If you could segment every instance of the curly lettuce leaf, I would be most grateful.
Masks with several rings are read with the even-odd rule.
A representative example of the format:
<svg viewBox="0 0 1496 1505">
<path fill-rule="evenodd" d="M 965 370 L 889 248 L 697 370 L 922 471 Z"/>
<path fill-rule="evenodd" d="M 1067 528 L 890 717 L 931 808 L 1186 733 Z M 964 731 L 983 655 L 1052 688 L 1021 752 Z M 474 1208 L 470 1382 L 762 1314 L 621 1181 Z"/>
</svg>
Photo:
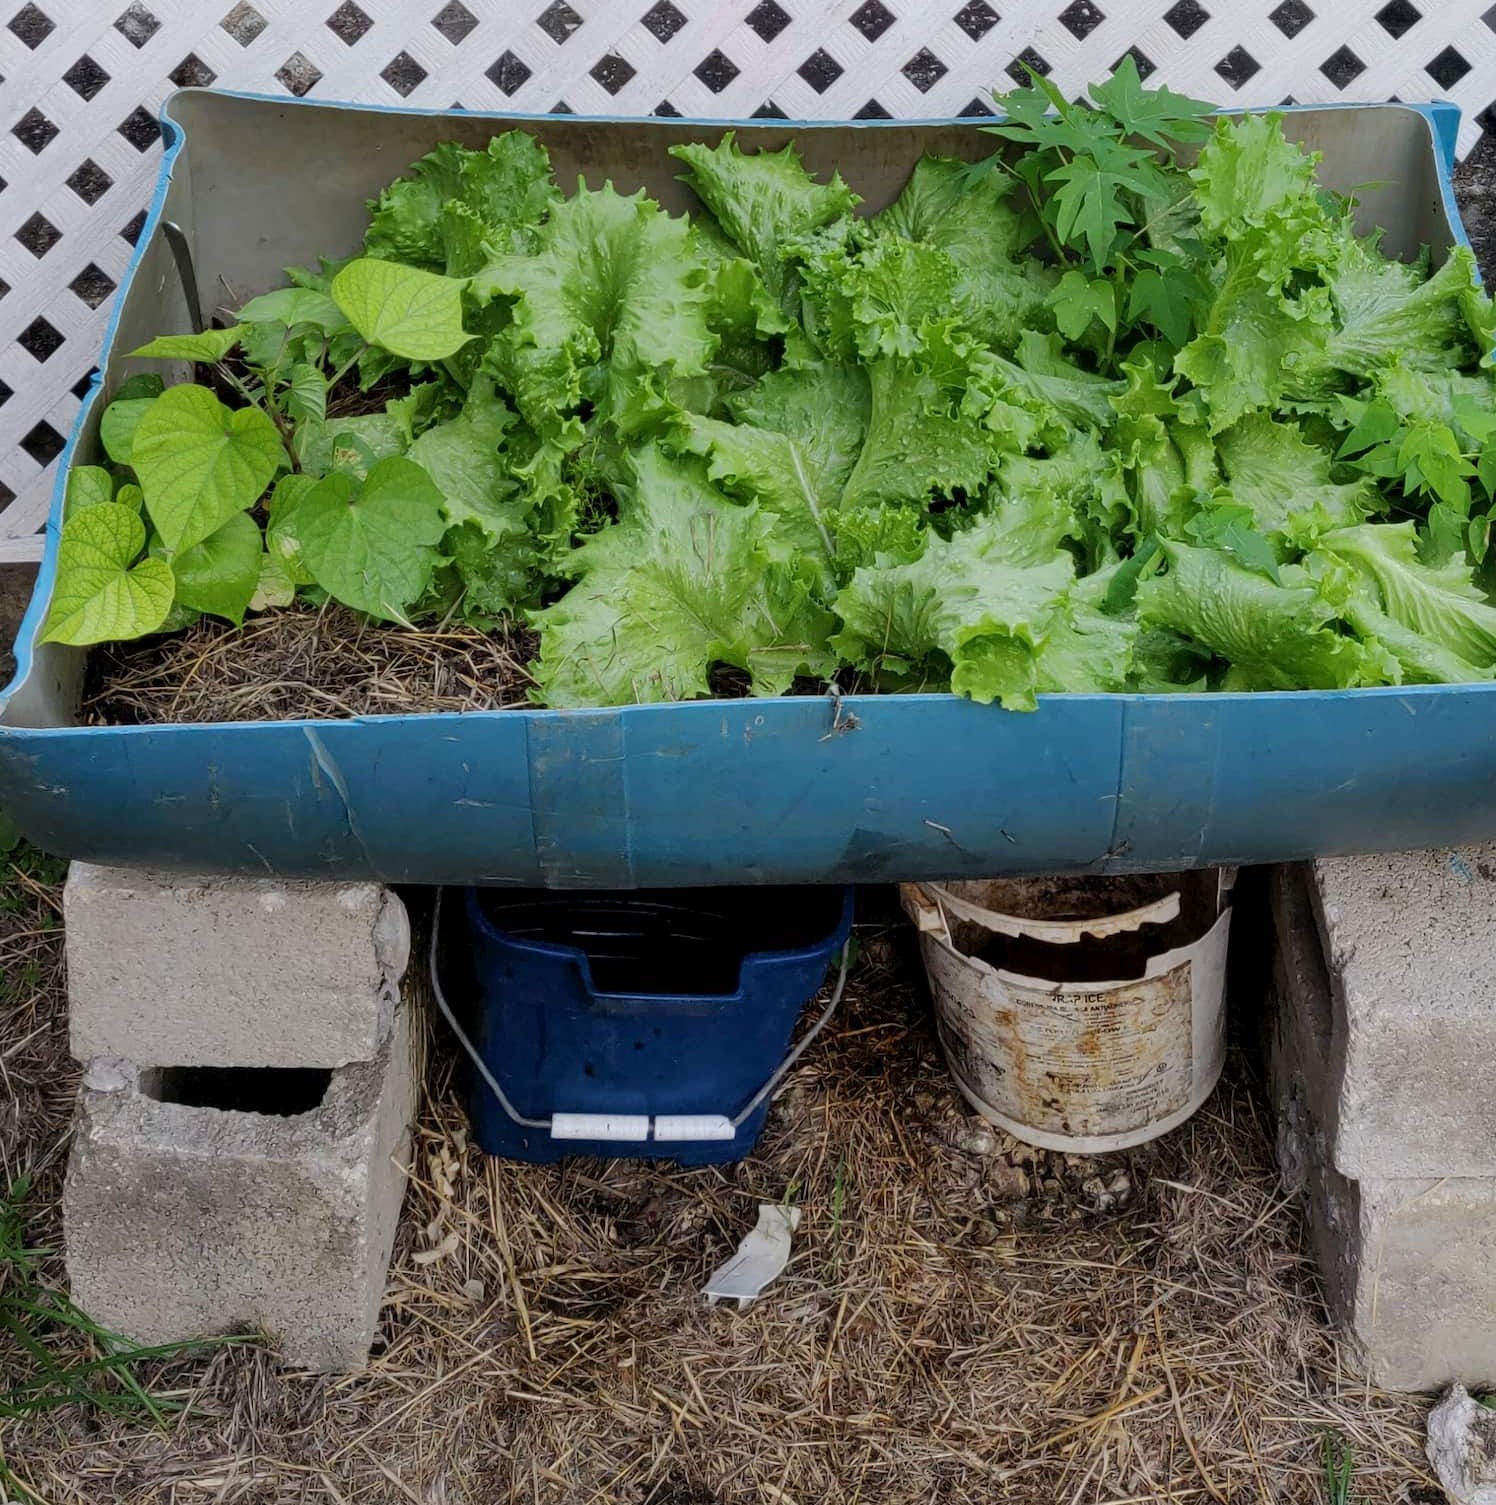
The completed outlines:
<svg viewBox="0 0 1496 1505">
<path fill-rule="evenodd" d="M 1415 525 L 1409 521 L 1401 523 L 1365 524 L 1325 534 L 1319 541 L 1320 550 L 1349 565 L 1374 591 L 1380 608 L 1403 627 L 1482 670 L 1496 665 L 1496 610 L 1472 581 L 1472 571 L 1461 556 L 1434 568 L 1419 559 Z"/>
<path fill-rule="evenodd" d="M 995 452 L 991 433 L 963 411 L 962 394 L 917 363 L 884 358 L 867 365 L 872 400 L 866 440 L 845 488 L 843 506 L 856 507 L 925 503 L 932 494 L 978 490 L 992 469 Z"/>
<path fill-rule="evenodd" d="M 371 203 L 371 223 L 365 239 L 365 254 L 457 276 L 471 275 L 487 258 L 523 248 L 560 195 L 551 177 L 548 153 L 530 133 L 512 130 L 493 138 L 485 150 L 469 150 L 449 141 L 438 146 Z"/>
<path fill-rule="evenodd" d="M 670 460 L 656 446 L 646 446 L 634 454 L 635 481 L 624 500 L 619 521 L 588 538 L 575 553 L 580 582 L 563 598 L 534 617 L 543 637 L 535 678 L 546 703 L 557 707 L 691 699 L 709 695 L 711 667 L 727 663 L 749 672 L 755 694 L 781 694 L 799 672 L 827 676 L 835 667 L 826 645 L 833 619 L 813 600 L 814 572 L 775 556 L 769 518 L 755 506 L 731 503 L 709 483 L 699 462 Z"/>
<path fill-rule="evenodd" d="M 948 674 L 951 689 L 985 704 L 998 701 L 1009 710 L 1033 709 L 1040 682 L 1039 656 L 1073 578 L 1073 561 L 1063 552 L 1038 565 L 1010 563 L 1011 535 L 995 520 L 986 516 L 948 540 L 931 535 L 923 556 L 907 564 L 878 563 L 858 569 L 837 597 L 836 609 L 843 626 L 834 643 L 839 653 L 856 666 L 891 682 L 942 683 Z"/>
<path fill-rule="evenodd" d="M 1339 326 L 1326 343 L 1325 364 L 1364 379 L 1395 359 L 1405 369 L 1442 373 L 1470 362 L 1475 355 L 1486 353 L 1474 345 L 1479 331 L 1473 328 L 1468 314 L 1485 299 L 1473 253 L 1465 246 L 1454 247 L 1441 267 L 1429 278 L 1423 269 L 1387 257 L 1377 248 L 1375 236 L 1364 240 L 1347 236 L 1327 284 Z"/>
<path fill-rule="evenodd" d="M 832 358 L 874 360 L 881 356 L 911 358 L 926 351 L 931 328 L 950 318 L 958 279 L 957 266 L 942 250 L 889 234 L 873 235 L 854 248 L 845 236 L 826 234 L 809 243 L 801 261 L 807 299 L 818 310 L 810 331 Z"/>
<path fill-rule="evenodd" d="M 774 515 L 776 536 L 827 574 L 837 558 L 836 534 L 846 486 L 862 448 L 868 422 L 869 398 L 867 377 L 855 367 L 824 364 L 774 372 L 730 405 L 738 421 L 730 423 L 689 413 L 681 416 L 682 442 L 692 452 L 709 457 L 709 477 L 732 495 L 757 502 L 765 513 Z"/>
<path fill-rule="evenodd" d="M 1331 456 L 1322 449 L 1305 441 L 1297 423 L 1252 413 L 1217 436 L 1218 450 L 1234 501 L 1250 509 L 1257 532 L 1301 543 L 1324 531 L 1355 525 L 1381 505 L 1375 487 L 1367 481 L 1340 485 L 1331 481 Z"/>
<path fill-rule="evenodd" d="M 1025 329 L 1047 330 L 1054 322 L 1045 302 L 1059 277 L 1058 271 L 1023 253 L 1032 234 L 1026 231 L 1023 218 L 1007 201 L 1014 180 L 992 172 L 970 184 L 966 162 L 926 155 L 919 160 L 899 197 L 872 222 L 944 253 L 957 270 L 953 304 L 963 323 L 992 347 L 1009 352 Z"/>
<path fill-rule="evenodd" d="M 1322 286 L 1309 286 L 1294 294 L 1288 287 L 1294 267 L 1279 260 L 1275 246 L 1257 233 L 1246 231 L 1228 244 L 1219 266 L 1213 296 L 1202 330 L 1176 355 L 1173 368 L 1203 394 L 1209 431 L 1215 435 L 1249 413 L 1280 407 L 1299 373 L 1323 369 L 1334 321 L 1328 293 Z"/>
<path fill-rule="evenodd" d="M 1209 236 L 1233 239 L 1271 224 L 1285 212 L 1300 209 L 1317 210 L 1314 170 L 1320 158 L 1284 138 L 1282 114 L 1272 113 L 1237 117 L 1220 116 L 1189 173 L 1202 230 Z"/>
<path fill-rule="evenodd" d="M 1028 329 L 1020 335 L 1013 360 L 992 354 L 983 366 L 983 378 L 999 396 L 1006 391 L 1020 403 L 1032 405 L 1040 414 L 1060 418 L 1065 423 L 1101 428 L 1109 427 L 1115 416 L 1109 399 L 1125 391 L 1125 383 L 1088 372 L 1066 357 L 1061 336 Z"/>
<path fill-rule="evenodd" d="M 717 344 L 707 319 L 711 296 L 706 266 L 698 254 L 686 219 L 669 216 L 642 192 L 624 198 L 608 184 L 598 191 L 580 186 L 574 196 L 558 204 L 538 234 L 535 254 L 501 257 L 472 280 L 474 295 L 483 302 L 501 293 L 515 300 L 511 321 L 494 339 L 489 356 L 511 388 L 521 413 L 538 434 L 581 437 L 574 418 L 585 399 L 626 433 L 643 430 L 666 413 L 661 387 L 668 378 L 704 375 Z"/>
<path fill-rule="evenodd" d="M 849 213 L 859 200 L 836 172 L 827 184 L 818 184 L 803 167 L 798 150 L 792 143 L 777 152 L 744 153 L 735 145 L 735 132 L 727 131 L 714 149 L 698 143 L 676 145 L 669 152 L 689 168 L 684 178 L 713 215 L 730 242 L 754 264 L 770 294 L 786 311 L 792 311 L 797 275 L 784 256 L 791 243 Z"/>
<path fill-rule="evenodd" d="M 1284 569 L 1282 585 L 1231 560 L 1225 553 L 1166 540 L 1160 545 L 1168 570 L 1141 581 L 1136 597 L 1139 620 L 1147 626 L 1165 628 L 1202 645 L 1231 664 L 1235 687 L 1245 689 L 1339 689 L 1367 682 L 1368 652 L 1359 641 L 1336 630 L 1337 609 L 1302 570 Z"/>
</svg>

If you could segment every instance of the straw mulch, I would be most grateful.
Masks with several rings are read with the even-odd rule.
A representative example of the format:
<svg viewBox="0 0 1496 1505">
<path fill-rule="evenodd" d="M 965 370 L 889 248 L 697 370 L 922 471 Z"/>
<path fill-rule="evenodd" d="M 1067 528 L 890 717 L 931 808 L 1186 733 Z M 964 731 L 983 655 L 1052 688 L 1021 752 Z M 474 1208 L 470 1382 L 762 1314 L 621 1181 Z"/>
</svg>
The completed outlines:
<svg viewBox="0 0 1496 1505">
<path fill-rule="evenodd" d="M 83 715 L 91 722 L 117 724 L 247 721 L 505 709 L 526 704 L 538 635 L 518 626 L 487 633 L 459 624 L 413 630 L 373 623 L 332 602 L 319 610 L 287 609 L 252 618 L 241 628 L 205 617 L 181 634 L 106 645 L 91 651 Z"/>
<path fill-rule="evenodd" d="M 1370 1392 L 1357 1382 L 1325 1321 L 1300 1244 L 1299 1215 L 1275 1182 L 1263 1105 L 1240 1059 L 1196 1120 L 1150 1149 L 1097 1160 L 1027 1151 L 966 1113 L 947 1084 L 906 929 L 863 929 L 864 950 L 839 1018 L 792 1076 L 756 1155 L 736 1167 L 689 1171 L 632 1163 L 531 1167 L 488 1160 L 471 1147 L 450 1053 L 438 1038 L 376 1355 L 366 1373 L 334 1379 L 279 1372 L 268 1349 L 225 1350 L 155 1367 L 154 1385 L 194 1407 L 163 1430 L 67 1408 L 31 1422 L 0 1422 L 0 1455 L 38 1501 L 391 1505 L 733 1505 L 825 1502 L 1075 1505 L 1153 1501 L 1323 1501 L 1325 1434 L 1345 1439 L 1355 1460 L 1354 1499 L 1370 1504 L 1437 1500 L 1420 1453 L 1424 1401 Z M 5 942 L 8 960 L 37 958 L 45 974 L 28 999 L 6 996 L 9 1090 L 28 1105 L 20 1133 L 4 1140 L 7 1167 L 43 1167 L 43 1192 L 54 1198 L 65 1079 L 56 933 L 21 926 Z M 705 1308 L 699 1288 L 755 1221 L 758 1203 L 784 1199 L 804 1210 L 788 1272 L 748 1312 Z"/>
</svg>

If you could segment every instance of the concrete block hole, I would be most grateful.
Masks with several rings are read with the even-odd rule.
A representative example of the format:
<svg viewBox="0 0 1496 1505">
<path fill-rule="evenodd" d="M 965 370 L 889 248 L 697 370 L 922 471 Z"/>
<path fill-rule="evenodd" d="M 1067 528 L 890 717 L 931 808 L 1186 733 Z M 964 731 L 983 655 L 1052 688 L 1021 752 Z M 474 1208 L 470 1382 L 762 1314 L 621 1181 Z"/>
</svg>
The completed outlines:
<svg viewBox="0 0 1496 1505">
<path fill-rule="evenodd" d="M 321 1107 L 332 1081 L 333 1071 L 329 1068 L 166 1066 L 143 1071 L 139 1089 L 152 1100 L 163 1103 L 278 1117 L 293 1117 Z"/>
</svg>

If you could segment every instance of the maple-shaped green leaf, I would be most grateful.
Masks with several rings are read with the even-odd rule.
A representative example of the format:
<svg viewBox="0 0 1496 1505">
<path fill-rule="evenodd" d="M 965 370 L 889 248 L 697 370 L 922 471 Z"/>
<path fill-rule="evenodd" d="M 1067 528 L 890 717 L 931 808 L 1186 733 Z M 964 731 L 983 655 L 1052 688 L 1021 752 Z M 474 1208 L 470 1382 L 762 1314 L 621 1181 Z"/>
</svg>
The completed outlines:
<svg viewBox="0 0 1496 1505">
<path fill-rule="evenodd" d="M 454 526 L 472 520 L 492 539 L 524 531 L 528 500 L 522 497 L 510 461 L 502 451 L 505 436 L 516 423 L 515 415 L 494 391 L 492 383 L 482 379 L 473 386 L 461 412 L 454 418 L 426 429 L 408 450 L 408 458 L 424 469 L 444 495 L 447 520 Z"/>
<path fill-rule="evenodd" d="M 670 154 L 688 165 L 685 180 L 709 208 L 730 241 L 754 264 L 773 298 L 788 309 L 795 285 L 795 270 L 785 254 L 791 242 L 848 214 L 859 200 L 836 172 L 827 184 L 817 183 L 804 168 L 793 142 L 777 152 L 744 153 L 735 145 L 735 132 L 727 131 L 714 149 L 698 143 L 671 146 Z"/>
<path fill-rule="evenodd" d="M 119 465 L 132 464 L 133 439 L 140 421 L 156 401 L 155 397 L 117 398 L 105 408 L 100 420 L 100 440 L 109 458 Z"/>
<path fill-rule="evenodd" d="M 114 481 L 109 472 L 101 466 L 74 466 L 68 472 L 64 501 L 64 518 L 84 508 L 114 501 Z"/>
<path fill-rule="evenodd" d="M 542 631 L 542 653 L 535 674 L 544 702 L 554 706 L 606 705 L 696 698 L 710 693 L 709 671 L 715 663 L 731 664 L 750 672 L 756 694 L 782 693 L 798 673 L 829 674 L 835 666 L 825 644 L 833 621 L 812 599 L 812 573 L 800 565 L 772 557 L 770 521 L 755 506 L 729 502 L 708 483 L 699 461 L 672 461 L 650 445 L 634 455 L 635 477 L 621 520 L 589 538 L 574 555 L 581 578 L 568 594 L 534 618 Z"/>
<path fill-rule="evenodd" d="M 1195 320 L 1210 300 L 1210 289 L 1202 277 L 1180 256 L 1171 252 L 1142 252 L 1137 258 L 1142 264 L 1130 281 L 1127 316 L 1133 320 L 1147 320 L 1172 346 L 1180 347 L 1189 339 Z"/>
<path fill-rule="evenodd" d="M 349 327 L 348 319 L 329 293 L 318 289 L 302 287 L 288 287 L 274 290 L 249 300 L 238 312 L 240 323 L 278 323 L 290 327 L 305 324 L 313 325 L 325 333 L 332 333 Z"/>
<path fill-rule="evenodd" d="M 427 589 L 436 557 L 436 547 L 446 530 L 442 493 L 420 465 L 396 456 L 376 462 L 361 481 L 342 471 L 325 477 L 295 501 L 294 528 L 304 562 L 318 585 L 340 602 L 376 617 L 397 619 Z"/>
<path fill-rule="evenodd" d="M 1090 157 L 1079 157 L 1055 167 L 1047 176 L 1048 181 L 1060 185 L 1054 197 L 1056 231 L 1063 242 L 1068 242 L 1078 236 L 1084 239 L 1095 267 L 1104 267 L 1121 228 L 1136 222 L 1133 212 L 1124 194 L 1134 186 L 1126 172 L 1113 169 Z"/>
<path fill-rule="evenodd" d="M 1210 133 L 1210 126 L 1201 117 L 1214 114 L 1215 105 L 1177 93 L 1165 87 L 1147 88 L 1143 87 L 1135 58 L 1128 52 L 1121 59 L 1108 80 L 1090 85 L 1088 92 L 1095 104 L 1108 113 L 1131 135 L 1140 136 L 1158 146 L 1168 148 L 1171 144 L 1204 140 Z"/>
<path fill-rule="evenodd" d="M 134 357 L 182 360 L 208 363 L 220 361 L 239 343 L 243 332 L 237 325 L 224 329 L 211 329 L 194 334 L 158 337 L 130 353 Z"/>
<path fill-rule="evenodd" d="M 239 625 L 259 583 L 262 542 L 260 528 L 246 512 L 236 513 L 208 538 L 172 558 L 171 569 L 176 581 L 176 603 L 195 611 L 215 615 Z"/>
<path fill-rule="evenodd" d="M 1114 332 L 1117 328 L 1116 284 L 1109 278 L 1089 278 L 1080 269 L 1072 268 L 1065 272 L 1045 301 L 1053 311 L 1057 328 L 1071 341 L 1079 340 L 1095 318 L 1107 329 Z"/>
<path fill-rule="evenodd" d="M 465 281 L 366 256 L 348 263 L 332 281 L 331 295 L 360 335 L 371 344 L 409 360 L 434 362 L 452 355 L 472 338 L 463 328 L 462 294 Z"/>
<path fill-rule="evenodd" d="M 171 609 L 176 584 L 170 566 L 163 560 L 148 558 L 135 563 L 146 542 L 144 523 L 130 508 L 107 502 L 82 509 L 65 520 L 58 546 L 57 573 L 41 641 L 83 645 L 136 638 L 159 630 Z"/>
<path fill-rule="evenodd" d="M 539 435 L 557 435 L 586 396 L 626 433 L 645 428 L 662 415 L 664 379 L 703 375 L 717 343 L 707 324 L 707 269 L 696 252 L 687 220 L 669 216 L 641 193 L 623 198 L 608 184 L 598 191 L 582 189 L 557 207 L 539 232 L 537 252 L 497 260 L 472 282 L 479 300 L 502 293 L 515 299 L 511 322 L 493 342 L 489 359 L 502 371 L 523 416 Z"/>
<path fill-rule="evenodd" d="M 280 439 L 270 418 L 258 407 L 230 411 L 208 389 L 190 384 L 173 387 L 154 400 L 140 420 L 130 447 L 131 461 L 144 492 L 146 509 L 166 549 L 179 554 L 211 535 L 235 513 L 253 506 L 285 458 Z"/>
</svg>

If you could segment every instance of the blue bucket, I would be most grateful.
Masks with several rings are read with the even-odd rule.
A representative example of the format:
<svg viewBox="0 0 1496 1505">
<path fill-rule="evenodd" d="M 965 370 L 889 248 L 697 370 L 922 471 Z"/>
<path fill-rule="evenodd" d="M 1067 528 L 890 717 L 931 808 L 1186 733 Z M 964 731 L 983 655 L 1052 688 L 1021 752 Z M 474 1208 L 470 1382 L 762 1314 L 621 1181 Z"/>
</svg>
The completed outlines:
<svg viewBox="0 0 1496 1505">
<path fill-rule="evenodd" d="M 474 1066 L 470 1107 L 477 1141 L 487 1153 L 535 1163 L 582 1155 L 669 1159 L 686 1166 L 730 1162 L 750 1153 L 761 1132 L 773 1090 L 787 1065 L 796 1022 L 848 938 L 854 905 L 851 887 L 737 887 L 616 892 L 466 889 L 459 924 L 443 943 L 449 963 L 465 962 L 471 986 Z"/>
</svg>

